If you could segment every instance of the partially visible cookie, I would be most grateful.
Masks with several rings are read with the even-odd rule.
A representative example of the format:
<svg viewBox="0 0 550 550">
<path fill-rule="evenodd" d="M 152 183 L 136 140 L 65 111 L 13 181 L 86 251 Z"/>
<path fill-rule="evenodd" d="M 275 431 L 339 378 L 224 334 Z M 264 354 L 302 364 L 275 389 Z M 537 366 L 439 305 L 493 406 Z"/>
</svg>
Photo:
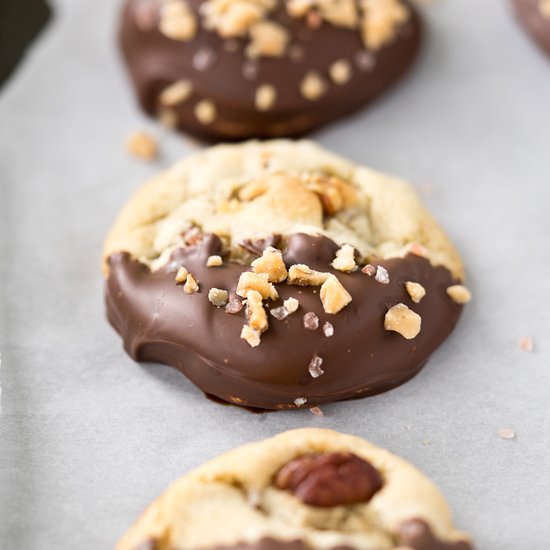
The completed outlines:
<svg viewBox="0 0 550 550">
<path fill-rule="evenodd" d="M 323 429 L 300 429 L 283 433 L 273 438 L 243 446 L 217 458 L 180 478 L 152 503 L 116 546 L 116 550 L 416 550 L 473 550 L 468 537 L 454 528 L 447 503 L 435 485 L 409 463 L 361 438 Z"/>
<path fill-rule="evenodd" d="M 417 373 L 437 346 L 450 334 L 470 294 L 462 284 L 463 270 L 459 255 L 407 182 L 353 164 L 309 142 L 276 141 L 214 147 L 187 159 L 142 187 L 123 209 L 105 244 L 106 295 L 109 319 L 124 341 L 125 350 L 136 360 L 164 362 L 178 368 L 202 390 L 234 404 L 267 409 L 299 408 L 377 393 L 401 384 Z"/>
<path fill-rule="evenodd" d="M 407 0 L 126 0 L 120 26 L 120 43 L 140 104 L 146 112 L 201 138 L 212 140 L 239 140 L 255 137 L 284 137 L 300 135 L 359 108 L 383 92 L 403 75 L 416 57 L 420 42 L 421 30 L 419 16 Z"/>
<path fill-rule="evenodd" d="M 517 18 L 530 35 L 541 47 L 550 56 L 550 0 L 512 0 L 515 10 Z"/>
</svg>

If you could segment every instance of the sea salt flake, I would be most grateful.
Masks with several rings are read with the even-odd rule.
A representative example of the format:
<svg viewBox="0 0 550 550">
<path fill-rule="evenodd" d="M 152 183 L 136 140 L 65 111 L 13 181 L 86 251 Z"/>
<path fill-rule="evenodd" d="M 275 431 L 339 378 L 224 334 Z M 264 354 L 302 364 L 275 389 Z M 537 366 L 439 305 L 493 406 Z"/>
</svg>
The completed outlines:
<svg viewBox="0 0 550 550">
<path fill-rule="evenodd" d="M 303 320 L 304 328 L 305 328 L 309 330 L 314 330 L 318 329 L 319 325 L 319 319 L 317 315 L 313 312 L 308 312 L 303 316 Z"/>
<path fill-rule="evenodd" d="M 304 405 L 307 401 L 308 400 L 304 397 L 299 397 L 294 400 L 294 404 L 299 407 L 300 406 Z"/>
<path fill-rule="evenodd" d="M 382 284 L 389 284 L 390 280 L 388 272 L 385 268 L 381 266 L 377 266 L 377 268 L 375 278 L 376 281 Z"/>
<path fill-rule="evenodd" d="M 332 324 L 329 322 L 325 322 L 323 325 L 322 329 L 324 334 L 326 337 L 330 337 L 333 336 L 334 332 L 334 328 Z"/>
<path fill-rule="evenodd" d="M 309 370 L 310 374 L 313 378 L 317 378 L 321 376 L 324 372 L 321 368 L 322 363 L 323 365 L 323 360 L 320 356 L 314 355 L 311 360 L 309 366 Z"/>
</svg>

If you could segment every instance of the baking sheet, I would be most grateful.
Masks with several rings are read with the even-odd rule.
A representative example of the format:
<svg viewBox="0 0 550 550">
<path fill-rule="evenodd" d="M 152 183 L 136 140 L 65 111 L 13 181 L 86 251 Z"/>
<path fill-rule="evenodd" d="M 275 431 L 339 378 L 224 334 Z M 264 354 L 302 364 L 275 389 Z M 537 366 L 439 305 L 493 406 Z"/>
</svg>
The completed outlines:
<svg viewBox="0 0 550 550">
<path fill-rule="evenodd" d="M 136 128 L 158 128 L 141 115 L 135 105 L 114 44 L 118 2 L 90 0 L 56 0 L 54 20 L 0 96 L 1 325 L 0 330 L 2 405 L 0 420 L 0 547 L 16 549 L 109 548 L 146 505 L 173 479 L 201 462 L 237 445 L 295 427 L 322 426 L 358 434 L 409 459 L 433 478 L 447 495 L 459 526 L 472 532 L 480 549 L 545 548 L 550 538 L 550 307 L 549 250 L 550 64 L 514 24 L 506 3 L 498 0 L 441 0 L 425 9 L 429 29 L 422 58 L 408 80 L 366 111 L 313 136 L 324 145 L 353 159 L 413 180 L 464 255 L 475 300 L 468 306 L 456 331 L 413 381 L 378 397 L 323 407 L 325 417 L 317 418 L 306 410 L 256 415 L 210 402 L 178 372 L 159 365 L 136 365 L 123 353 L 120 340 L 105 321 L 99 268 L 102 240 L 117 211 L 141 181 L 194 149 L 190 141 L 176 135 L 161 135 L 162 159 L 150 166 L 130 158 L 123 148 L 124 138 Z M 522 351 L 517 342 L 525 335 L 535 340 L 534 352 Z M 497 432 L 504 427 L 516 430 L 515 440 L 502 440 Z"/>
</svg>

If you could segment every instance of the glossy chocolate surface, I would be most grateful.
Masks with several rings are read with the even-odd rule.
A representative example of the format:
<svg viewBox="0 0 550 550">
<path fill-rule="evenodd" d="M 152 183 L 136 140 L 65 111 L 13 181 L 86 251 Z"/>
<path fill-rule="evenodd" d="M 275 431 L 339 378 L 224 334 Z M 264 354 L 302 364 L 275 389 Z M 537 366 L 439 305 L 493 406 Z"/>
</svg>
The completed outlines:
<svg viewBox="0 0 550 550">
<path fill-rule="evenodd" d="M 418 16 L 412 8 L 408 21 L 400 28 L 394 40 L 377 51 L 367 52 L 357 31 L 322 23 L 319 28 L 311 29 L 303 20 L 289 17 L 282 6 L 271 19 L 284 25 L 291 35 L 291 45 L 303 52 L 296 62 L 287 55 L 279 58 L 263 57 L 251 61 L 245 54 L 245 41 L 241 39 L 223 39 L 216 33 L 200 27 L 194 39 L 188 42 L 173 40 L 163 35 L 158 29 L 158 0 L 127 0 L 122 14 L 119 38 L 122 51 L 141 106 L 145 111 L 154 116 L 159 112 L 159 94 L 171 83 L 183 79 L 190 81 L 194 90 L 190 98 L 173 109 L 178 128 L 207 140 L 237 140 L 254 137 L 264 138 L 301 135 L 336 118 L 353 112 L 376 97 L 401 77 L 415 59 L 420 45 L 421 29 Z M 341 59 L 349 60 L 353 67 L 352 78 L 344 85 L 330 84 L 326 93 L 316 101 L 308 100 L 301 95 L 299 84 L 309 71 L 317 71 L 330 83 L 328 73 L 330 65 Z M 255 108 L 256 89 L 263 84 L 273 85 L 277 91 L 277 100 L 271 110 L 261 111 Z M 206 99 L 214 103 L 217 113 L 211 124 L 200 123 L 194 112 L 197 104 Z M 198 12 L 202 0 L 191 0 L 189 4 L 194 12 Z"/>
<path fill-rule="evenodd" d="M 197 246 L 175 250 L 169 263 L 155 272 L 125 253 L 115 253 L 109 258 L 110 272 L 106 285 L 106 299 L 109 320 L 123 338 L 126 351 L 137 361 L 158 361 L 176 367 L 205 392 L 239 405 L 268 409 L 307 407 L 339 400 L 370 395 L 395 387 L 415 375 L 455 326 L 462 308 L 447 296 L 445 289 L 456 282 L 446 268 L 432 266 L 427 259 L 412 255 L 378 262 L 389 271 L 390 283 L 385 285 L 359 271 L 348 274 L 333 270 L 330 266 L 338 246 L 328 238 L 296 234 L 288 237 L 283 256 L 286 264 L 303 263 L 314 269 L 335 273 L 354 300 L 336 315 L 324 313 L 318 287 L 298 287 L 284 283 L 276 285 L 281 299 L 268 304 L 269 310 L 282 305 L 282 300 L 293 296 L 300 301 L 300 309 L 280 322 L 269 314 L 269 329 L 262 334 L 260 346 L 252 348 L 239 336 L 246 321 L 244 310 L 232 315 L 208 302 L 208 290 L 213 287 L 225 289 L 234 295 L 240 274 L 250 268 L 230 262 L 212 269 L 205 267 L 208 256 L 222 253 L 221 241 L 215 235 L 208 235 Z M 384 329 L 384 316 L 389 308 L 402 301 L 422 317 L 422 329 L 416 338 L 408 341 L 399 334 Z M 198 277 L 200 288 L 199 293 L 187 295 L 175 281 L 175 273 L 181 264 Z M 426 295 L 419 304 L 413 303 L 403 285 L 407 281 L 419 282 L 426 288 Z M 313 354 L 321 357 L 324 374 L 314 379 L 308 370 Z M 313 312 L 320 318 L 319 330 L 304 329 L 303 317 L 306 312 Z M 321 328 L 326 321 L 334 326 L 334 335 L 327 338 Z"/>
<path fill-rule="evenodd" d="M 518 20 L 550 57 L 550 17 L 544 17 L 540 7 L 540 0 L 512 0 Z"/>
</svg>

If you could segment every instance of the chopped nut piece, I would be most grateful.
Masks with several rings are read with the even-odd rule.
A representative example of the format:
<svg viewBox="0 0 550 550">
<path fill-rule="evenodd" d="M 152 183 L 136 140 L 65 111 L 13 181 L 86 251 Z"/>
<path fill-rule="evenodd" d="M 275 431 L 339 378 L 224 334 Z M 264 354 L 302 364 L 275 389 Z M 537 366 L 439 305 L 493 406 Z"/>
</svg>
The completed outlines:
<svg viewBox="0 0 550 550">
<path fill-rule="evenodd" d="M 126 143 L 127 149 L 132 155 L 143 160 L 154 160 L 158 154 L 158 148 L 155 139 L 149 134 L 145 132 L 135 132 L 129 136 Z"/>
<path fill-rule="evenodd" d="M 274 86 L 269 84 L 264 84 L 257 88 L 256 92 L 255 101 L 255 105 L 257 110 L 262 111 L 266 111 L 271 109 L 275 104 L 277 96 L 276 90 Z"/>
<path fill-rule="evenodd" d="M 471 301 L 472 296 L 469 290 L 465 286 L 457 284 L 459 285 L 455 285 L 449 286 L 446 290 L 447 293 L 455 303 L 460 304 L 465 304 Z"/>
<path fill-rule="evenodd" d="M 346 60 L 342 59 L 335 62 L 330 66 L 329 71 L 330 76 L 333 82 L 337 84 L 342 85 L 346 83 L 350 80 L 352 73 L 352 69 L 351 64 Z"/>
<path fill-rule="evenodd" d="M 217 112 L 215 105 L 212 101 L 208 100 L 201 100 L 195 107 L 194 112 L 196 117 L 202 124 L 207 125 L 211 124 L 215 120 Z"/>
<path fill-rule="evenodd" d="M 288 310 L 283 306 L 279 306 L 281 307 L 274 308 L 270 310 L 270 314 L 278 320 L 284 320 L 289 314 Z"/>
<path fill-rule="evenodd" d="M 323 364 L 323 360 L 320 356 L 314 355 L 311 360 L 309 366 L 309 370 L 310 374 L 313 378 L 317 378 L 323 374 L 324 374 L 324 372 L 321 368 L 322 364 Z"/>
<path fill-rule="evenodd" d="M 550 20 L 550 0 L 539 0 L 538 5 L 539 11 L 541 15 L 544 19 Z"/>
<path fill-rule="evenodd" d="M 197 21 L 186 0 L 168 0 L 161 4 L 159 30 L 165 36 L 174 40 L 187 41 L 194 39 L 197 29 Z"/>
<path fill-rule="evenodd" d="M 326 337 L 332 337 L 334 334 L 334 329 L 333 325 L 329 322 L 325 322 L 322 328 L 323 332 Z"/>
<path fill-rule="evenodd" d="M 242 309 L 243 309 L 244 305 L 241 300 L 237 299 L 239 298 L 231 297 L 229 301 L 225 308 L 226 313 L 233 314 L 239 313 Z"/>
<path fill-rule="evenodd" d="M 239 279 L 237 289 L 237 294 L 242 297 L 247 298 L 249 291 L 254 290 L 259 292 L 263 299 L 270 299 L 275 300 L 279 297 L 277 291 L 273 285 L 269 281 L 267 273 L 263 273 L 243 272 Z"/>
<path fill-rule="evenodd" d="M 329 216 L 333 216 L 343 209 L 357 204 L 357 191 L 351 184 L 335 176 L 330 176 L 323 173 L 305 173 L 301 178 L 309 190 L 312 191 L 318 195 L 322 203 L 324 213 Z"/>
<path fill-rule="evenodd" d="M 215 288 L 211 288 L 208 294 L 208 298 L 211 303 L 217 307 L 225 306 L 228 302 L 228 293 L 226 290 Z"/>
<path fill-rule="evenodd" d="M 213 255 L 208 257 L 206 265 L 208 267 L 217 267 L 223 265 L 223 261 L 221 256 L 217 255 Z"/>
<path fill-rule="evenodd" d="M 336 253 L 336 257 L 330 265 L 335 269 L 345 272 L 354 272 L 357 268 L 354 255 L 355 255 L 355 251 L 354 247 L 348 244 L 344 244 Z"/>
<path fill-rule="evenodd" d="M 420 284 L 415 282 L 407 281 L 405 284 L 406 289 L 413 302 L 418 303 L 422 300 L 426 293 L 425 288 Z"/>
<path fill-rule="evenodd" d="M 384 326 L 385 330 L 397 332 L 407 339 L 413 339 L 418 335 L 421 329 L 421 317 L 416 313 L 410 309 L 403 303 L 399 303 L 388 310 L 385 316 Z"/>
<path fill-rule="evenodd" d="M 362 35 L 365 46 L 370 49 L 375 50 L 380 48 L 394 38 L 397 32 L 398 27 L 404 23 L 408 17 L 408 10 L 400 0 L 362 0 L 364 15 L 362 25 Z"/>
<path fill-rule="evenodd" d="M 180 266 L 178 270 L 175 278 L 176 282 L 180 284 L 184 283 L 187 279 L 188 275 L 188 271 L 184 266 Z"/>
<path fill-rule="evenodd" d="M 377 270 L 375 276 L 375 280 L 380 283 L 383 284 L 389 284 L 390 280 L 388 272 L 385 268 L 381 266 L 377 266 Z"/>
<path fill-rule="evenodd" d="M 325 81 L 322 76 L 318 73 L 314 71 L 310 71 L 305 77 L 302 81 L 300 85 L 300 91 L 302 96 L 306 99 L 313 101 L 319 99 L 326 91 L 327 86 Z"/>
<path fill-rule="evenodd" d="M 274 247 L 265 248 L 261 257 L 253 261 L 251 265 L 255 273 L 266 273 L 268 276 L 268 281 L 274 283 L 279 283 L 283 281 L 287 278 L 288 274 L 286 267 L 282 258 L 282 252 Z"/>
<path fill-rule="evenodd" d="M 263 306 L 262 295 L 257 291 L 253 290 L 249 290 L 247 294 L 246 314 L 250 327 L 261 332 L 267 330 L 268 326 L 268 321 L 266 312 Z"/>
<path fill-rule="evenodd" d="M 204 17 L 204 23 L 206 28 L 216 30 L 219 35 L 223 38 L 228 38 L 242 36 L 248 33 L 253 24 L 262 19 L 266 15 L 266 10 L 272 7 L 271 2 L 248 0 L 209 0 L 201 4 L 201 12 Z"/>
<path fill-rule="evenodd" d="M 270 21 L 261 21 L 256 23 L 251 27 L 249 32 L 250 36 L 250 43 L 247 49 L 247 54 L 252 57 L 257 57 L 261 56 L 270 57 L 280 57 L 284 55 L 290 38 L 288 31 L 280 24 Z"/>
<path fill-rule="evenodd" d="M 319 325 L 319 319 L 317 315 L 313 312 L 307 312 L 303 317 L 303 322 L 304 328 L 308 329 L 309 330 L 314 330 L 318 329 Z"/>
<path fill-rule="evenodd" d="M 199 291 L 199 285 L 197 280 L 193 273 L 189 273 L 188 275 L 185 283 L 183 289 L 186 294 L 193 294 Z"/>
<path fill-rule="evenodd" d="M 319 417 L 323 417 L 324 415 L 322 411 L 319 407 L 312 407 L 308 410 L 315 416 Z"/>
<path fill-rule="evenodd" d="M 503 439 L 514 439 L 516 436 L 515 431 L 510 428 L 501 428 L 499 431 L 499 436 Z"/>
<path fill-rule="evenodd" d="M 335 314 L 348 305 L 352 300 L 351 296 L 339 281 L 337 277 L 331 274 L 323 284 L 320 290 L 320 296 L 323 306 L 325 312 L 331 314 Z"/>
<path fill-rule="evenodd" d="M 189 97 L 192 91 L 192 86 L 189 80 L 178 80 L 163 90 L 159 97 L 159 103 L 166 107 L 171 107 L 176 106 L 186 101 Z"/>
<path fill-rule="evenodd" d="M 260 342 L 260 335 L 261 335 L 260 331 L 254 329 L 247 325 L 244 325 L 242 329 L 240 338 L 246 340 L 251 347 L 255 347 L 259 346 Z"/>
<path fill-rule="evenodd" d="M 299 306 L 299 302 L 296 298 L 291 297 L 286 300 L 284 300 L 283 304 L 285 309 L 291 314 L 297 311 L 297 310 Z"/>
<path fill-rule="evenodd" d="M 525 351 L 533 351 L 534 347 L 534 342 L 532 338 L 530 337 L 522 337 L 520 341 L 520 348 Z"/>
<path fill-rule="evenodd" d="M 299 407 L 300 406 L 304 405 L 307 401 L 307 398 L 303 397 L 299 397 L 294 400 L 294 404 Z"/>
<path fill-rule="evenodd" d="M 371 264 L 368 264 L 364 266 L 361 271 L 367 275 L 369 276 L 373 276 L 375 275 L 377 271 L 376 267 Z"/>
<path fill-rule="evenodd" d="M 295 264 L 289 268 L 288 275 L 288 283 L 293 285 L 304 286 L 320 286 L 331 276 L 330 273 L 324 273 L 313 270 L 304 264 Z"/>
</svg>

